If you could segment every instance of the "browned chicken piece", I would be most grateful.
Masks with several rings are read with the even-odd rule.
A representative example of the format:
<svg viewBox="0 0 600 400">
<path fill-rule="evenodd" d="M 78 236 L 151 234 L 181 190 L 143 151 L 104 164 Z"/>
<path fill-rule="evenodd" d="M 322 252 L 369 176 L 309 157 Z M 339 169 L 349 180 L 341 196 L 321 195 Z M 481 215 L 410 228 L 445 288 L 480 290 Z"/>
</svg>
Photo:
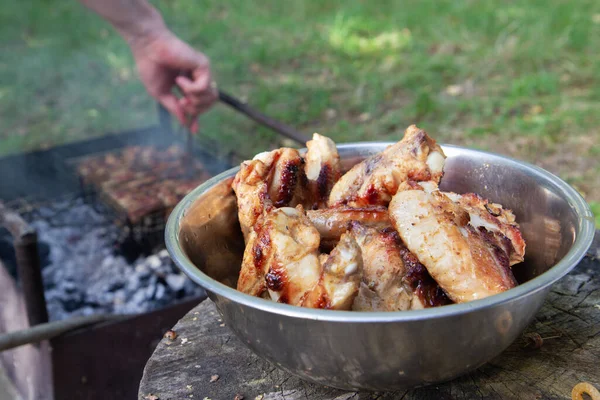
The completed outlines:
<svg viewBox="0 0 600 400">
<path fill-rule="evenodd" d="M 256 296 L 262 296 L 267 290 L 271 299 L 278 302 L 301 306 L 340 309 L 344 307 L 350 307 L 358 290 L 358 283 L 362 269 L 362 261 L 359 247 L 351 236 L 347 235 L 327 258 L 319 257 L 319 244 L 320 238 L 318 232 L 304 214 L 302 206 L 295 208 L 285 207 L 271 210 L 260 217 L 249 237 L 244 256 L 237 288 L 242 292 Z"/>
<path fill-rule="evenodd" d="M 302 306 L 312 308 L 316 308 L 340 310 L 350 310 L 358 293 L 363 267 L 363 263 L 360 249 L 352 234 L 346 233 L 341 236 L 338 244 L 329 255 L 321 255 L 319 259 L 322 266 L 322 273 L 320 281 L 314 290 L 310 291 L 302 302 Z"/>
<path fill-rule="evenodd" d="M 296 206 L 297 204 L 301 204 L 304 198 L 307 184 L 303 167 L 305 163 L 304 160 L 296 149 L 286 148 L 281 148 L 272 152 L 259 154 L 254 158 L 261 161 L 271 168 L 270 174 L 267 177 L 268 192 L 269 198 L 273 206 L 278 207 Z"/>
<path fill-rule="evenodd" d="M 525 249 L 526 245 L 514 215 L 511 210 L 505 209 L 499 204 L 492 203 L 478 195 L 474 193 L 469 193 L 461 195 L 450 192 L 443 193 L 469 213 L 470 220 L 468 224 L 480 230 L 484 228 L 490 240 L 494 241 L 496 245 L 504 250 L 509 256 L 511 266 L 524 261 Z"/>
<path fill-rule="evenodd" d="M 238 216 L 244 237 L 247 243 L 249 233 L 259 217 L 266 211 L 274 207 L 294 206 L 302 202 L 306 185 L 306 178 L 303 167 L 304 162 L 296 149 L 282 148 L 268 152 L 261 153 L 255 156 L 253 160 L 242 162 L 240 170 L 236 175 L 232 184 L 232 188 L 236 194 L 238 205 Z"/>
<path fill-rule="evenodd" d="M 483 298 L 508 290 L 517 284 L 510 268 L 510 257 L 506 246 L 499 246 L 491 233 L 482 226 L 477 227 L 470 224 L 469 212 L 457 202 L 438 190 L 431 190 L 437 185 L 430 185 L 426 190 L 415 188 L 399 191 L 392 200 L 389 207 L 390 215 L 393 224 L 406 246 L 427 269 L 430 274 L 454 302 L 460 303 Z"/>
<path fill-rule="evenodd" d="M 287 207 L 273 209 L 266 213 L 254 226 L 254 230 L 251 234 L 244 254 L 240 276 L 238 283 L 238 290 L 258 297 L 267 289 L 273 299 L 284 303 L 299 304 L 307 292 L 313 289 L 319 281 L 321 273 L 318 248 L 320 239 L 317 231 L 298 209 Z"/>
<path fill-rule="evenodd" d="M 410 252 L 403 245 L 397 232 L 392 227 L 382 231 L 353 222 L 351 231 L 360 247 L 363 259 L 363 275 L 358 295 L 353 304 L 353 311 L 399 311 L 431 307 L 448 304 L 449 300 L 439 286 Z"/>
<path fill-rule="evenodd" d="M 355 208 L 344 206 L 332 208 L 315 210 L 307 210 L 306 214 L 309 219 L 316 228 L 321 236 L 321 240 L 332 241 L 337 242 L 343 233 L 348 230 L 352 222 L 359 222 L 363 225 L 381 230 L 382 229 L 391 227 L 391 221 L 386 207 L 376 206 Z"/>
<path fill-rule="evenodd" d="M 397 191 L 400 184 L 408 180 L 417 181 L 433 181 L 438 183 L 442 176 L 445 156 L 441 148 L 434 139 L 430 138 L 425 131 L 411 125 L 405 132 L 404 138 L 397 143 L 388 147 L 382 152 L 368 158 L 355 166 L 345 174 L 341 178 L 333 187 L 328 202 L 329 206 L 346 205 L 354 207 L 362 207 L 372 205 L 386 206 Z"/>
<path fill-rule="evenodd" d="M 307 151 L 305 157 L 305 171 L 308 181 L 308 194 L 304 203 L 305 209 L 314 209 L 326 207 L 329 194 L 332 188 L 341 176 L 341 168 L 339 155 L 335 143 L 329 138 L 315 133 L 312 139 L 306 143 L 307 147 Z"/>
</svg>

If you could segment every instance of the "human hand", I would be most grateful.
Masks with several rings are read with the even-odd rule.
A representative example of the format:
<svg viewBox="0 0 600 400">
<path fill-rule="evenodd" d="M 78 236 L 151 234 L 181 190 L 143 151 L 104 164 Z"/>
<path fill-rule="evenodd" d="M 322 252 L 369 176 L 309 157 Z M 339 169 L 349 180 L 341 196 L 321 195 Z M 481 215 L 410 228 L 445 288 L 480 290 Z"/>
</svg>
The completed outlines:
<svg viewBox="0 0 600 400">
<path fill-rule="evenodd" d="M 191 132 L 196 133 L 198 129 L 197 117 L 209 109 L 218 98 L 218 94 L 215 83 L 212 79 L 209 60 L 203 53 L 197 51 L 177 37 L 167 29 L 163 29 L 142 39 L 129 42 L 136 62 L 139 75 L 149 94 L 155 98 L 179 120 L 181 124 L 189 128 Z M 178 87 L 181 93 L 179 98 L 173 90 Z"/>
</svg>

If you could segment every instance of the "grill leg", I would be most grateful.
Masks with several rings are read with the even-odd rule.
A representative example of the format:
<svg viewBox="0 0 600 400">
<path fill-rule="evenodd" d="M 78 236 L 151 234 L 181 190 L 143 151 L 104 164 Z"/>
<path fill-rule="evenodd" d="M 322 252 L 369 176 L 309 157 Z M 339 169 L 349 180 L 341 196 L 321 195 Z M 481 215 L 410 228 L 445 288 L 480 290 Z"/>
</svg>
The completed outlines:
<svg viewBox="0 0 600 400">
<path fill-rule="evenodd" d="M 14 244 L 19 275 L 25 300 L 29 322 L 31 326 L 43 323 L 48 322 L 48 315 L 44 290 L 37 244 L 37 233 L 31 231 L 14 238 Z"/>
</svg>

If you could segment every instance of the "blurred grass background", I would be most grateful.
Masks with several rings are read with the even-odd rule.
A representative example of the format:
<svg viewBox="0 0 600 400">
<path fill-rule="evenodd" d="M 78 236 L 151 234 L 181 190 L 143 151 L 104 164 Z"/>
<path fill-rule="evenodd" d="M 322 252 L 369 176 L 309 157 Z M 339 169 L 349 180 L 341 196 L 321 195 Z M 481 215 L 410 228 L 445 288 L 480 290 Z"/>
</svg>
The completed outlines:
<svg viewBox="0 0 600 400">
<path fill-rule="evenodd" d="M 595 0 L 463 1 L 434 1 L 298 0 L 293 2 L 228 0 L 165 0 L 152 2 L 161 10 L 172 31 L 210 56 L 219 86 L 273 117 L 294 126 L 308 134 L 317 131 L 339 142 L 365 140 L 397 140 L 408 125 L 416 122 L 440 142 L 459 144 L 497 152 L 534 163 L 554 172 L 577 188 L 600 216 L 600 2 Z M 131 55 L 126 45 L 106 23 L 74 1 L 6 0 L 0 10 L 0 155 L 41 148 L 156 123 L 156 106 L 138 80 Z M 248 156 L 278 144 L 279 137 L 219 104 L 201 118 L 202 135 L 218 140 L 224 153 L 233 148 Z"/>
</svg>

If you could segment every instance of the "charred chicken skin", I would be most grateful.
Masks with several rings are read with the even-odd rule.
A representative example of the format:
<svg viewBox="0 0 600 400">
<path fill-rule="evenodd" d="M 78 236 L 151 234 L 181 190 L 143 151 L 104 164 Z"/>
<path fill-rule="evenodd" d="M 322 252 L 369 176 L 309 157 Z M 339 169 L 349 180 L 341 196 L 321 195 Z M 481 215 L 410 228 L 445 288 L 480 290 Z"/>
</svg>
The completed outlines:
<svg viewBox="0 0 600 400">
<path fill-rule="evenodd" d="M 253 226 L 261 214 L 273 208 L 301 205 L 308 209 L 314 209 L 324 206 L 333 184 L 338 180 L 341 173 L 340 168 L 339 156 L 334 142 L 330 139 L 314 133 L 313 139 L 307 143 L 308 150 L 304 160 L 296 149 L 284 148 L 257 154 L 253 160 L 243 162 L 232 184 L 232 188 L 236 194 L 238 205 L 238 215 L 244 236 L 246 240 Z"/>
<path fill-rule="evenodd" d="M 303 168 L 305 163 L 296 149 L 282 148 L 269 152 L 261 153 L 255 156 L 253 160 L 247 161 L 241 164 L 240 170 L 236 175 L 232 184 L 232 188 L 236 194 L 238 206 L 238 216 L 244 237 L 248 242 L 248 236 L 258 219 L 263 213 L 275 207 L 294 206 L 302 202 L 306 185 L 306 178 Z"/>
<path fill-rule="evenodd" d="M 481 224 L 476 218 L 472 218 L 469 211 L 479 216 L 477 207 L 473 206 L 467 209 L 461 205 L 460 196 L 449 196 L 436 189 L 431 190 L 431 186 L 426 190 L 417 186 L 397 192 L 390 204 L 390 217 L 395 228 L 408 249 L 413 253 L 453 301 L 459 303 L 484 298 L 508 290 L 517 284 L 510 268 L 510 259 L 512 247 L 506 237 L 501 238 Z"/>
<path fill-rule="evenodd" d="M 250 234 L 244 255 L 238 286 L 238 290 L 254 296 L 261 296 L 266 290 L 271 299 L 278 302 L 314 308 L 350 309 L 358 290 L 358 286 L 362 272 L 362 260 L 360 249 L 352 236 L 348 234 L 343 235 L 339 243 L 329 256 L 320 257 L 319 248 L 320 235 L 304 214 L 302 206 L 295 208 L 286 207 L 271 210 L 261 217 Z"/>
<path fill-rule="evenodd" d="M 351 231 L 360 247 L 363 259 L 363 275 L 358 295 L 353 304 L 353 310 L 360 311 L 399 311 L 437 306 L 450 303 L 448 298 L 424 267 L 403 245 L 396 231 L 389 229 L 379 230 L 356 223 L 352 223 Z"/>
<path fill-rule="evenodd" d="M 406 131 L 403 139 L 397 143 L 388 147 L 382 152 L 368 158 L 355 166 L 338 180 L 331 191 L 328 203 L 330 207 L 341 205 L 345 205 L 353 207 L 378 206 L 387 206 L 392 197 L 397 191 L 400 184 L 409 180 L 414 181 L 432 181 L 439 183 L 442 176 L 445 156 L 439 145 L 422 130 L 412 124 Z"/>
</svg>

